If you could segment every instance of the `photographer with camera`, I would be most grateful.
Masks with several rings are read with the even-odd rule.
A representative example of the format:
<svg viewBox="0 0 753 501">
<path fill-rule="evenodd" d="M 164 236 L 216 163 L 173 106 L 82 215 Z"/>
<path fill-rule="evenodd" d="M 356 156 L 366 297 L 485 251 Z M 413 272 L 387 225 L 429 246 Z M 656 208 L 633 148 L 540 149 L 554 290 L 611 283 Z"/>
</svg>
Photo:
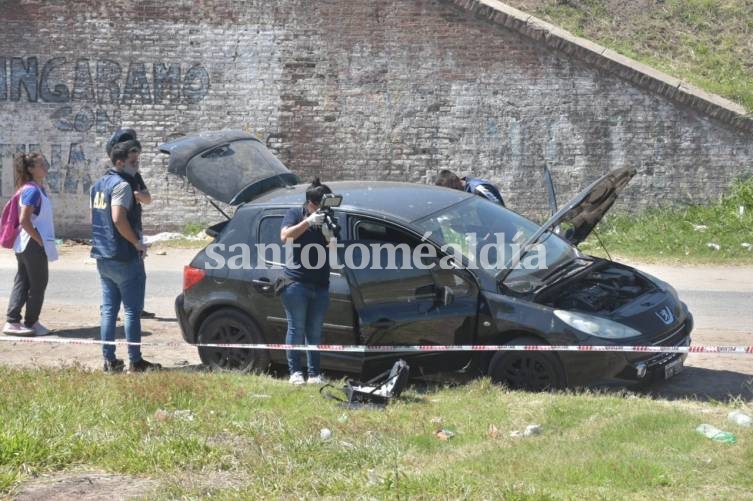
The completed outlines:
<svg viewBox="0 0 753 501">
<path fill-rule="evenodd" d="M 289 209 L 283 220 L 280 235 L 283 243 L 293 240 L 294 245 L 292 256 L 288 256 L 284 269 L 285 278 L 289 283 L 284 287 L 281 296 L 288 322 L 286 344 L 302 344 L 319 345 L 321 341 L 322 326 L 329 303 L 329 280 L 330 266 L 328 260 L 327 244 L 334 233 L 336 226 L 328 212 L 322 208 L 322 199 L 332 191 L 316 177 L 306 192 L 306 203 L 301 207 Z M 290 376 L 289 383 L 299 385 L 305 382 L 300 363 L 300 355 L 298 351 L 288 350 L 287 355 Z M 319 384 L 323 381 L 320 371 L 320 353 L 316 351 L 307 351 L 308 384 Z M 308 258 L 318 264 L 319 259 L 310 257 L 322 252 L 326 255 L 323 265 L 315 268 L 306 260 L 301 259 L 303 251 L 308 245 L 320 248 L 309 248 L 307 252 Z"/>
</svg>

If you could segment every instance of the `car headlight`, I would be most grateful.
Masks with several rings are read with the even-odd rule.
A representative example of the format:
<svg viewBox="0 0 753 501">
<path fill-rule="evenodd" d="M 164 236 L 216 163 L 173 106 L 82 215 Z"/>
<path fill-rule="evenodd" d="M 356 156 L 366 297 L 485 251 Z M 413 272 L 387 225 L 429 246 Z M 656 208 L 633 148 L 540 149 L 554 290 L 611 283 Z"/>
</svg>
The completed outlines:
<svg viewBox="0 0 753 501">
<path fill-rule="evenodd" d="M 602 318 L 586 314 L 562 310 L 555 310 L 554 315 L 569 326 L 580 331 L 596 337 L 607 339 L 622 339 L 640 336 L 641 332 L 617 322 Z"/>
</svg>

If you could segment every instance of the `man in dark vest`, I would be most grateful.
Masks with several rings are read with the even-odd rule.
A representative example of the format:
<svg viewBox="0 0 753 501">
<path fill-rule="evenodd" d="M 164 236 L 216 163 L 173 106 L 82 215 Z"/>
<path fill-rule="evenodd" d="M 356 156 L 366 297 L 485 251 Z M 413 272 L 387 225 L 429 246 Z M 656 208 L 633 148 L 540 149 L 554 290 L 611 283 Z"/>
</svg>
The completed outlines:
<svg viewBox="0 0 753 501">
<path fill-rule="evenodd" d="M 137 133 L 133 128 L 119 127 L 112 135 L 106 144 L 105 149 L 108 157 L 107 168 L 111 165 L 109 159 L 114 145 L 123 142 L 130 140 L 138 140 Z M 152 203 L 152 197 L 139 171 L 137 171 L 134 177 L 136 181 L 137 186 L 134 190 L 134 195 L 137 202 L 142 205 L 147 205 Z M 141 318 L 152 318 L 156 317 L 156 313 L 142 310 L 141 314 Z"/>
<path fill-rule="evenodd" d="M 124 324 L 126 340 L 131 343 L 141 343 L 141 328 L 140 315 L 143 308 L 146 276 L 143 261 L 146 248 L 141 239 L 141 211 L 133 193 L 139 189 L 135 177 L 138 167 L 138 156 L 142 150 L 137 140 L 128 140 L 114 145 L 111 152 L 112 167 L 91 187 L 90 198 L 92 229 L 92 248 L 91 255 L 96 261 L 102 289 L 101 324 L 101 341 L 114 342 L 116 321 L 121 302 L 124 308 Z M 128 345 L 129 371 L 138 372 L 160 369 L 160 365 L 142 359 L 140 345 Z M 125 366 L 123 361 L 115 357 L 115 345 L 103 343 L 104 372 L 121 372 Z"/>
<path fill-rule="evenodd" d="M 499 190 L 489 181 L 481 178 L 465 177 L 461 178 L 451 171 L 446 169 L 440 171 L 435 182 L 436 185 L 465 191 L 469 193 L 473 193 L 486 198 L 491 201 L 504 207 L 505 205 Z"/>
</svg>

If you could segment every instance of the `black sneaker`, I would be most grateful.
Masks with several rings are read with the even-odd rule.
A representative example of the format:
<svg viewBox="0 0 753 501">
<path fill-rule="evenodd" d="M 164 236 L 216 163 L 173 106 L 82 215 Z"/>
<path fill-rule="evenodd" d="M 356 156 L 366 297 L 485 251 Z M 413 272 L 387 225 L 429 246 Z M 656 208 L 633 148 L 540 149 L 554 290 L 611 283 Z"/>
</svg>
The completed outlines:
<svg viewBox="0 0 753 501">
<path fill-rule="evenodd" d="M 116 358 L 111 360 L 105 360 L 104 362 L 103 371 L 107 373 L 115 373 L 122 372 L 125 367 L 125 363 L 121 360 Z"/>
<path fill-rule="evenodd" d="M 136 362 L 131 362 L 129 365 L 129 372 L 139 372 L 156 371 L 161 370 L 162 366 L 158 363 L 152 363 L 142 359 Z"/>
<path fill-rule="evenodd" d="M 142 310 L 140 316 L 142 318 L 148 319 L 149 318 L 154 318 L 156 317 L 156 313 L 147 311 L 146 310 Z"/>
</svg>

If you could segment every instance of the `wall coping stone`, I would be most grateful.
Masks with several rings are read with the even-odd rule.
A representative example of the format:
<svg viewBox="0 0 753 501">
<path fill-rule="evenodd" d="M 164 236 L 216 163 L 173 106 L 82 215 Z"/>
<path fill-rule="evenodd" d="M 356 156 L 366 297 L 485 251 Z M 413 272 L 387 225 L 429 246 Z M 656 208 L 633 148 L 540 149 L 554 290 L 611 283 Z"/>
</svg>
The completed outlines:
<svg viewBox="0 0 753 501">
<path fill-rule="evenodd" d="M 548 47 L 579 59 L 591 65 L 609 72 L 638 86 L 659 94 L 749 134 L 753 133 L 753 113 L 749 113 L 741 106 L 720 96 L 703 90 L 588 40 L 575 36 L 563 29 L 512 7 L 498 0 L 450 0 L 457 6 L 473 14 L 478 18 L 484 18 L 493 23 L 519 33 Z"/>
</svg>

